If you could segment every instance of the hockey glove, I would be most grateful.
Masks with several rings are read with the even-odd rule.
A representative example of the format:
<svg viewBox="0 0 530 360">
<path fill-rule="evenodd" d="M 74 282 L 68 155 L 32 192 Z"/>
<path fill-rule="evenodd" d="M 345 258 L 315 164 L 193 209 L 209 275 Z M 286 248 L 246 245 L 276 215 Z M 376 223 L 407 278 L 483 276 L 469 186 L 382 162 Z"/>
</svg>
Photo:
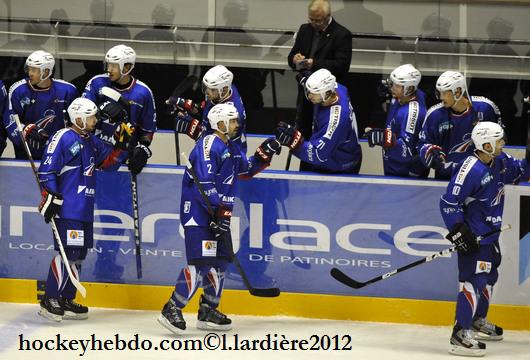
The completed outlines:
<svg viewBox="0 0 530 360">
<path fill-rule="evenodd" d="M 175 129 L 177 133 L 182 133 L 187 135 L 194 140 L 197 140 L 200 136 L 203 130 L 200 121 L 190 116 L 190 115 L 179 112 L 175 118 Z"/>
<path fill-rule="evenodd" d="M 132 153 L 129 159 L 128 165 L 129 169 L 134 176 L 140 173 L 145 165 L 147 164 L 147 160 L 153 155 L 151 151 L 146 145 L 139 143 L 132 151 Z"/>
<path fill-rule="evenodd" d="M 63 199 L 61 194 L 50 191 L 43 189 L 41 193 L 42 198 L 40 203 L 38 207 L 39 212 L 43 215 L 46 223 L 49 223 L 59 212 L 63 203 Z"/>
<path fill-rule="evenodd" d="M 100 112 L 103 119 L 108 119 L 111 124 L 114 124 L 118 122 L 128 122 L 128 114 L 125 108 L 117 103 L 112 101 L 106 101 L 100 105 Z"/>
<path fill-rule="evenodd" d="M 304 141 L 304 139 L 300 132 L 294 127 L 284 122 L 280 122 L 276 129 L 276 137 L 278 141 L 279 141 L 281 145 L 288 146 L 291 150 L 295 151 Z"/>
<path fill-rule="evenodd" d="M 264 163 L 269 164 L 271 161 L 274 154 L 278 155 L 281 151 L 281 145 L 277 139 L 273 138 L 269 138 L 262 142 L 262 143 L 256 150 L 254 156 L 260 159 Z"/>
<path fill-rule="evenodd" d="M 168 105 L 171 115 L 178 111 L 183 111 L 193 115 L 200 115 L 202 111 L 201 106 L 195 103 L 191 100 L 178 97 L 173 97 L 173 96 L 166 100 L 166 104 Z"/>
<path fill-rule="evenodd" d="M 299 84 L 301 87 L 305 89 L 305 84 L 308 78 L 312 73 L 313 72 L 309 71 L 305 70 L 306 71 L 300 71 L 296 76 L 296 80 Z"/>
<path fill-rule="evenodd" d="M 210 224 L 210 229 L 215 235 L 217 237 L 224 235 L 230 231 L 230 225 L 232 213 L 231 209 L 222 205 L 218 207 L 215 215 Z"/>
<path fill-rule="evenodd" d="M 116 129 L 114 135 L 115 144 L 114 145 L 115 148 L 123 150 L 127 150 L 129 145 L 130 140 L 134 131 L 134 127 L 129 123 L 121 123 Z"/>
<path fill-rule="evenodd" d="M 441 147 L 437 145 L 426 145 L 427 147 L 424 146 L 423 153 L 424 164 L 429 168 L 438 169 L 443 166 L 446 161 L 446 154 L 443 152 Z"/>
<path fill-rule="evenodd" d="M 31 149 L 38 150 L 43 147 L 47 140 L 48 140 L 49 136 L 44 129 L 40 128 L 37 124 L 29 124 L 24 127 L 23 132 L 24 137 L 28 145 Z"/>
<path fill-rule="evenodd" d="M 395 136 L 392 131 L 392 130 L 387 128 L 383 129 L 376 128 L 368 131 L 365 135 L 368 141 L 369 147 L 373 147 L 377 145 L 381 146 L 385 149 L 389 149 L 395 146 L 396 140 Z"/>
<path fill-rule="evenodd" d="M 476 237 L 465 223 L 457 223 L 453 228 L 448 234 L 446 238 L 455 245 L 458 251 L 465 255 L 467 255 L 476 252 L 479 248 L 479 244 Z"/>
</svg>

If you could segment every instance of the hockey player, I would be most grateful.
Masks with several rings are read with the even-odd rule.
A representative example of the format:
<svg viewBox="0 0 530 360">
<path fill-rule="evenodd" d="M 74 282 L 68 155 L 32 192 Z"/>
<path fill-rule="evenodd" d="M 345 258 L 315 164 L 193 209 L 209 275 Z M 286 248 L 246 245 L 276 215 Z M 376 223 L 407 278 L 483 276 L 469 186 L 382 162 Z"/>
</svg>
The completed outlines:
<svg viewBox="0 0 530 360">
<path fill-rule="evenodd" d="M 276 130 L 276 137 L 281 144 L 290 148 L 295 156 L 307 163 L 312 164 L 312 171 L 331 173 L 348 173 L 357 174 L 360 169 L 362 157 L 361 148 L 358 142 L 356 118 L 350 103 L 347 89 L 342 85 L 337 83 L 335 77 L 326 69 L 320 69 L 309 76 L 305 83 L 306 98 L 313 103 L 313 134 L 307 142 L 296 128 L 284 122 L 280 122 Z"/>
<path fill-rule="evenodd" d="M 209 125 L 208 114 L 212 107 L 217 104 L 228 103 L 236 107 L 240 116 L 240 124 L 238 132 L 232 141 L 235 144 L 246 154 L 247 149 L 246 132 L 246 114 L 242 99 L 236 87 L 233 83 L 233 73 L 222 65 L 216 65 L 208 70 L 203 77 L 202 82 L 202 89 L 205 96 L 205 100 L 202 111 L 202 122 L 197 119 L 200 114 L 201 107 L 196 105 L 190 100 L 185 100 L 181 102 L 180 109 L 186 112 L 180 111 L 176 117 L 176 128 L 177 132 L 186 134 L 195 140 L 199 138 L 204 130 L 210 134 L 212 130 Z M 177 105 L 175 101 L 170 100 L 170 104 Z"/>
<path fill-rule="evenodd" d="M 392 97 L 386 120 L 386 127 L 382 129 L 370 129 L 365 133 L 370 147 L 381 146 L 383 151 L 384 175 L 407 177 L 427 177 L 429 170 L 421 163 L 416 147 L 421 127 L 424 121 L 426 112 L 425 95 L 418 87 L 421 79 L 421 74 L 412 64 L 405 64 L 394 69 L 386 83 L 391 93 Z"/>
<path fill-rule="evenodd" d="M 6 106 L 7 100 L 8 99 L 6 89 L 3 82 L 0 79 L 0 157 L 1 157 L 5 148 L 7 144 L 7 134 L 3 120 L 4 110 Z"/>
<path fill-rule="evenodd" d="M 438 79 L 436 84 L 437 96 L 441 99 L 440 103 L 431 107 L 427 112 L 425 120 L 420 133 L 420 139 L 418 143 L 418 149 L 421 160 L 425 166 L 435 169 L 435 177 L 439 179 L 449 179 L 455 166 L 473 152 L 473 146 L 471 138 L 471 132 L 474 125 L 480 121 L 491 121 L 502 125 L 500 112 L 497 106 L 487 98 L 479 96 L 472 96 L 468 94 L 465 77 L 461 73 L 454 71 L 446 71 Z"/>
<path fill-rule="evenodd" d="M 135 129 L 130 146 L 127 150 L 121 154 L 120 163 L 127 163 L 133 177 L 140 173 L 152 154 L 150 146 L 156 126 L 156 116 L 154 98 L 151 90 L 147 85 L 132 75 L 136 59 L 136 53 L 131 47 L 124 45 L 117 45 L 107 51 L 104 62 L 106 73 L 94 77 L 87 83 L 83 96 L 95 102 L 101 110 L 102 118 L 94 135 L 105 141 L 111 141 L 116 129 L 121 122 L 125 121 L 132 124 Z M 120 278 L 124 270 L 122 266 L 117 264 L 116 259 L 118 255 L 119 242 L 103 241 L 96 245 L 102 248 L 102 252 L 99 252 L 94 270 L 95 275 L 98 279 L 109 280 L 115 280 Z M 109 99 L 100 93 L 102 87 L 109 87 L 117 90 L 128 104 L 126 110 L 122 105 Z M 115 199 L 115 194 L 111 191 L 102 190 L 97 198 L 104 199 Z M 122 230 L 116 229 L 112 233 L 121 234 Z"/>
<path fill-rule="evenodd" d="M 95 134 L 104 141 L 111 141 L 117 127 L 121 121 L 127 120 L 135 129 L 132 149 L 132 153 L 124 152 L 121 160 L 124 164 L 128 158 L 128 165 L 130 170 L 134 175 L 139 174 L 152 154 L 150 146 L 156 126 L 156 115 L 153 94 L 149 87 L 144 83 L 131 75 L 136 59 L 136 53 L 131 47 L 124 45 L 117 45 L 108 50 L 105 56 L 105 74 L 94 76 L 87 84 L 83 96 L 95 102 L 100 108 L 102 112 L 108 114 L 108 118 L 101 121 Z M 120 92 L 125 101 L 130 105 L 126 113 L 120 104 L 110 100 L 99 92 L 104 87 L 110 87 Z M 124 119 L 127 115 L 129 119 Z"/>
<path fill-rule="evenodd" d="M 115 149 L 100 140 L 91 133 L 95 128 L 97 121 L 97 106 L 91 101 L 84 98 L 76 98 L 68 108 L 68 114 L 71 120 L 71 126 L 60 130 L 52 137 L 47 146 L 44 158 L 38 169 L 38 176 L 42 191 L 42 200 L 38 209 L 48 223 L 54 218 L 69 264 L 65 264 L 59 254 L 54 257 L 50 265 L 45 294 L 40 304 L 39 315 L 58 322 L 63 319 L 86 319 L 88 315 L 88 308 L 74 302 L 76 290 L 67 274 L 66 266 L 70 266 L 76 278 L 89 249 L 93 246 L 93 232 L 96 168 L 113 170 L 120 166 L 118 160 L 128 143 L 131 130 L 127 125 L 121 124 L 116 137 Z M 58 239 L 54 237 L 56 251 L 58 249 Z"/>
<path fill-rule="evenodd" d="M 25 66 L 27 77 L 13 84 L 9 90 L 8 106 L 3 119 L 9 137 L 14 145 L 16 159 L 27 159 L 19 134 L 19 130 L 13 116 L 18 115 L 23 126 L 23 133 L 34 159 L 41 159 L 46 141 L 58 131 L 66 126 L 64 117 L 64 113 L 70 104 L 78 95 L 77 89 L 71 84 L 65 81 L 57 79 L 51 77 L 53 72 L 55 61 L 50 53 L 40 50 L 34 52 L 26 59 Z"/>
<path fill-rule="evenodd" d="M 498 233 L 485 238 L 478 243 L 476 237 L 492 230 L 500 228 L 502 221 L 505 184 L 515 184 L 522 180 L 527 180 L 530 173 L 530 146 L 527 146 L 526 157 L 523 161 L 515 159 L 503 152 L 504 140 L 504 132 L 500 124 L 492 122 L 480 122 L 473 128 L 471 137 L 475 147 L 474 152 L 459 164 L 452 176 L 446 192 L 441 198 L 440 208 L 443 219 L 450 232 L 447 237 L 458 248 L 458 267 L 461 290 L 458 296 L 456 310 L 456 321 L 450 341 L 451 345 L 450 352 L 457 355 L 480 356 L 485 354 L 485 344 L 474 339 L 472 331 L 475 331 L 478 338 L 488 340 L 502 340 L 503 329 L 489 322 L 486 317 L 494 286 L 498 278 L 498 269 L 501 259 Z"/>
<path fill-rule="evenodd" d="M 187 169 L 183 179 L 180 213 L 185 235 L 186 253 L 188 264 L 179 274 L 174 291 L 163 309 L 158 321 L 163 326 L 176 334 L 180 334 L 187 328 L 181 310 L 189 301 L 196 291 L 201 281 L 205 293 L 200 299 L 197 327 L 204 330 L 231 330 L 231 320 L 217 309 L 223 288 L 226 268 L 233 254 L 230 231 L 230 223 L 237 183 L 239 176 L 252 177 L 271 163 L 273 155 L 280 152 L 281 145 L 273 138 L 266 139 L 257 149 L 254 155 L 248 159 L 241 149 L 230 140 L 239 134 L 239 113 L 232 104 L 217 104 L 209 111 L 208 118 L 213 132 L 199 139 L 189 157 L 190 162 L 216 217 L 212 219 L 207 210 L 208 206 L 198 190 L 193 178 Z"/>
</svg>

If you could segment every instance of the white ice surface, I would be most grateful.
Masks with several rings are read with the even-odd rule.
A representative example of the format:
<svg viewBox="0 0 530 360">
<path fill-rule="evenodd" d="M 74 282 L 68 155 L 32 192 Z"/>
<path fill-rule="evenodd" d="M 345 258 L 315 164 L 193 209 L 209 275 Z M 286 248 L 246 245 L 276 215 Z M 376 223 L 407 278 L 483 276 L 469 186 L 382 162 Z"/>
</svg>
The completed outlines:
<svg viewBox="0 0 530 360">
<path fill-rule="evenodd" d="M 38 305 L 0 303 L 0 359 L 112 359 L 116 360 L 123 359 L 217 359 L 317 359 L 410 359 L 457 359 L 447 353 L 450 331 L 450 327 L 437 327 L 414 325 L 307 319 L 302 318 L 272 317 L 231 316 L 234 326 L 233 330 L 227 333 L 227 345 L 232 345 L 233 336 L 237 333 L 240 339 L 265 339 L 267 334 L 278 334 L 277 340 L 281 340 L 283 334 L 288 340 L 299 339 L 309 339 L 312 334 L 318 335 L 339 336 L 347 335 L 351 337 L 351 350 L 337 351 L 232 351 L 209 350 L 195 351 L 93 351 L 89 349 L 81 356 L 83 350 L 39 351 L 18 350 L 20 333 L 29 341 L 55 339 L 58 333 L 64 339 L 89 339 L 92 333 L 100 339 L 113 339 L 115 334 L 119 334 L 121 339 L 131 339 L 138 333 L 141 339 L 149 339 L 155 346 L 165 339 L 172 340 L 201 339 L 208 333 L 195 329 L 195 314 L 185 313 L 188 329 L 186 335 L 178 338 L 157 323 L 158 312 L 148 311 L 134 311 L 96 308 L 90 309 L 89 319 L 82 321 L 64 321 L 60 323 L 53 323 L 44 319 L 37 315 Z M 486 359 L 530 359 L 530 332 L 514 331 L 505 331 L 505 339 L 501 342 L 488 342 Z M 340 345 L 346 345 L 343 340 Z"/>
</svg>

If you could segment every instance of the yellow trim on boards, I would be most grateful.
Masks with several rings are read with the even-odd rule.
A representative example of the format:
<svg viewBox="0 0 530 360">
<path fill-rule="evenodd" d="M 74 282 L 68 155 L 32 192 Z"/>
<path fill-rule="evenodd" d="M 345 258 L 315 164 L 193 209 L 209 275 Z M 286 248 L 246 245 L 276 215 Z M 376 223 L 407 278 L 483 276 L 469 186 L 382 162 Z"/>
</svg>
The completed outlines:
<svg viewBox="0 0 530 360">
<path fill-rule="evenodd" d="M 293 293 L 282 293 L 278 298 L 260 298 L 252 296 L 245 290 L 224 290 L 220 310 L 230 314 L 265 316 L 279 315 L 301 317 L 344 320 L 405 323 L 447 326 L 453 324 L 455 303 L 444 301 L 328 295 Z M 98 283 L 83 283 L 87 290 L 87 298 L 77 300 L 87 306 L 139 310 L 160 310 L 171 294 L 173 287 L 167 286 L 120 284 Z M 498 305 L 491 306 L 489 319 L 507 329 L 518 330 L 530 330 L 530 306 Z M 8 279 L 0 279 L 0 302 L 37 303 L 37 284 L 35 280 Z M 185 309 L 186 312 L 197 312 L 199 296 L 196 295 Z"/>
</svg>

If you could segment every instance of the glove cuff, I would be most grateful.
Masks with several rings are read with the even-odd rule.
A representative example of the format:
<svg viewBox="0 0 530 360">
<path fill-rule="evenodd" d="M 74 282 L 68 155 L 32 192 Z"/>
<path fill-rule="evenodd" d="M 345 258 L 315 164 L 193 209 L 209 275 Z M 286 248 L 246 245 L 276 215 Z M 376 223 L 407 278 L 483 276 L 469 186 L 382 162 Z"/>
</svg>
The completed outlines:
<svg viewBox="0 0 530 360">
<path fill-rule="evenodd" d="M 296 151 L 303 143 L 305 140 L 300 131 L 299 132 L 298 130 L 294 132 L 292 140 L 290 146 L 289 144 L 289 148 L 293 151 Z"/>
<path fill-rule="evenodd" d="M 150 158 L 152 155 L 152 151 L 145 145 L 140 143 L 140 144 L 137 145 L 137 148 L 139 148 L 143 150 L 147 156 L 147 158 Z"/>
</svg>

